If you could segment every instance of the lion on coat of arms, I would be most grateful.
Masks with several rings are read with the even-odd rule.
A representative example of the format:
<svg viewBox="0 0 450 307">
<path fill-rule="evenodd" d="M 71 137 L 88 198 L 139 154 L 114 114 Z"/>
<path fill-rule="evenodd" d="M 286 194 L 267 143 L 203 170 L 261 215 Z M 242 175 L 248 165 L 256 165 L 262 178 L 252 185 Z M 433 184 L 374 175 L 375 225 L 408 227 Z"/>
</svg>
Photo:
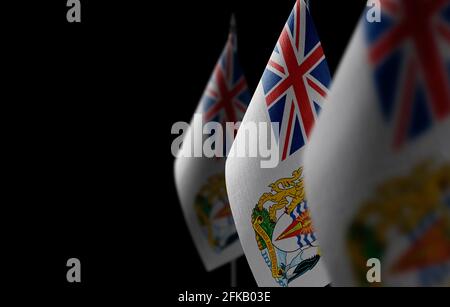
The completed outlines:
<svg viewBox="0 0 450 307">
<path fill-rule="evenodd" d="M 320 255 L 315 236 L 305 196 L 302 174 L 302 167 L 292 172 L 292 177 L 280 179 L 269 185 L 271 189 L 270 193 L 265 193 L 261 196 L 252 213 L 252 225 L 255 232 L 257 244 L 266 263 L 270 269 L 273 277 L 280 286 L 286 287 L 291 282 L 314 268 L 319 261 Z"/>
</svg>

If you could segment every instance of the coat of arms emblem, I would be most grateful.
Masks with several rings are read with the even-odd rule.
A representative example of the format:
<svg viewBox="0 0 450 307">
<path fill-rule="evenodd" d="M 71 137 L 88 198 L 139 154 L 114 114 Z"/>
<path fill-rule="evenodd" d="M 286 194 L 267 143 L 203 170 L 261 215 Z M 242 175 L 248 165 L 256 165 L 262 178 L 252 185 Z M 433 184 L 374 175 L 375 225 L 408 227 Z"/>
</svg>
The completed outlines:
<svg viewBox="0 0 450 307">
<path fill-rule="evenodd" d="M 320 255 L 305 196 L 302 174 L 302 167 L 292 172 L 292 177 L 280 179 L 269 185 L 271 191 L 262 195 L 252 212 L 252 225 L 255 232 L 257 244 L 264 260 L 270 269 L 272 276 L 280 286 L 287 287 L 289 283 L 313 269 L 319 261 Z"/>
<path fill-rule="evenodd" d="M 207 239 L 209 244 L 215 251 L 219 252 L 238 240 L 238 236 L 235 227 L 230 208 L 226 190 L 224 173 L 212 175 L 202 187 L 196 197 L 194 203 L 195 211 L 201 228 Z"/>
<path fill-rule="evenodd" d="M 358 212 L 350 227 L 348 234 L 348 248 L 357 281 L 362 285 L 370 285 L 366 279 L 366 261 L 370 258 L 378 258 L 382 265 L 382 283 L 388 285 L 397 281 L 408 280 L 415 284 L 422 285 L 445 285 L 450 283 L 450 164 L 437 167 L 430 163 L 422 163 L 416 167 L 408 175 L 390 179 L 378 187 L 375 197 L 364 204 Z"/>
</svg>

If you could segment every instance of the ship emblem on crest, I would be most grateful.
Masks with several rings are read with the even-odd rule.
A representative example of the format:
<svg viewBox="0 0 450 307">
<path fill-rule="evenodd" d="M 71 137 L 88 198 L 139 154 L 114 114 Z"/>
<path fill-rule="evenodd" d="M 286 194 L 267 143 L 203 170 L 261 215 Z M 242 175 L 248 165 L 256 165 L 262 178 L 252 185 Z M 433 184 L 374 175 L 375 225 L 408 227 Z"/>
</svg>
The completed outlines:
<svg viewBox="0 0 450 307">
<path fill-rule="evenodd" d="M 366 279 L 366 261 L 370 258 L 378 258 L 382 264 L 382 283 L 388 285 L 393 282 L 404 280 L 408 280 L 412 283 L 425 286 L 438 285 L 450 285 L 450 163 L 437 168 L 433 163 L 424 162 L 415 167 L 411 173 L 406 176 L 391 179 L 379 186 L 375 197 L 362 206 L 351 225 L 348 234 L 348 250 L 351 257 L 354 272 L 358 282 L 362 285 L 370 285 Z"/>
<path fill-rule="evenodd" d="M 320 255 L 305 196 L 302 174 L 302 167 L 292 172 L 292 177 L 280 179 L 269 185 L 271 192 L 262 194 L 252 213 L 252 225 L 255 232 L 258 247 L 266 263 L 270 269 L 272 276 L 280 286 L 286 287 L 293 281 L 314 268 L 319 261 Z"/>
<path fill-rule="evenodd" d="M 227 196 L 224 174 L 216 174 L 207 179 L 207 183 L 201 188 L 194 201 L 194 206 L 197 217 L 203 233 L 207 239 L 209 244 L 216 252 L 220 252 L 239 239 L 236 231 Z"/>
</svg>

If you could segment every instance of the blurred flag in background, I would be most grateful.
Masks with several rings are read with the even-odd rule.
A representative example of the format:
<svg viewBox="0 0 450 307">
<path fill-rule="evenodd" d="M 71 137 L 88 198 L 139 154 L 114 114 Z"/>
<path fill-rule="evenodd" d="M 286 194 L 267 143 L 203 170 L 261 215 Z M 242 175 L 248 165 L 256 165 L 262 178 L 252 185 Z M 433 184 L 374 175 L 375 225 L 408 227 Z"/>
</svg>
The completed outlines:
<svg viewBox="0 0 450 307">
<path fill-rule="evenodd" d="M 326 264 L 335 286 L 370 285 L 367 278 L 367 261 L 373 257 L 381 261 L 381 283 L 371 284 L 389 286 L 450 285 L 450 0 L 427 1 L 417 0 L 381 0 L 382 9 L 381 22 L 369 23 L 364 17 L 360 22 L 336 76 L 327 103 L 315 128 L 305 155 L 306 194 L 314 205 L 311 209 Z"/>
<path fill-rule="evenodd" d="M 274 131 L 279 148 L 279 165 L 275 168 L 261 168 L 261 157 L 227 157 L 226 178 L 228 194 L 238 233 L 249 264 L 259 286 L 325 286 L 330 282 L 321 260 L 321 254 L 309 212 L 310 203 L 305 195 L 303 187 L 302 157 L 305 146 L 309 140 L 311 130 L 323 104 L 330 82 L 330 75 L 323 51 L 311 17 L 304 1 L 298 0 L 295 5 L 281 34 L 261 79 L 242 124 L 268 122 L 279 123 L 279 131 Z M 231 150 L 233 154 L 237 143 L 245 144 L 246 133 L 241 126 Z"/>
<path fill-rule="evenodd" d="M 207 270 L 212 270 L 242 255 L 243 251 L 240 245 L 229 205 L 225 183 L 225 158 L 186 157 L 186 151 L 190 151 L 192 147 L 190 141 L 194 139 L 192 125 L 190 129 L 185 135 L 184 142 L 175 163 L 175 182 L 181 204 L 186 221 L 194 242 Z M 234 16 L 233 16 L 227 42 L 214 70 L 195 113 L 201 118 L 204 124 L 211 122 L 217 122 L 223 125 L 223 131 L 225 131 L 225 122 L 236 122 L 242 119 L 250 99 L 246 80 L 237 60 L 237 47 Z M 198 132 L 202 132 L 202 126 Z"/>
</svg>

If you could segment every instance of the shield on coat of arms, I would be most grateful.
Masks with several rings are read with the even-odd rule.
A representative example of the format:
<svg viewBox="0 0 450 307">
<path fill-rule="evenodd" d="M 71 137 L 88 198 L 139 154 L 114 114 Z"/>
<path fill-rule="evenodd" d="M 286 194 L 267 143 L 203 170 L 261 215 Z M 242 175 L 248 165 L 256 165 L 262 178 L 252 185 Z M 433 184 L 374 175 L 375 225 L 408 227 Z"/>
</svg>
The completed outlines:
<svg viewBox="0 0 450 307">
<path fill-rule="evenodd" d="M 257 244 L 264 260 L 270 269 L 273 277 L 280 286 L 287 287 L 289 283 L 313 269 L 319 261 L 320 255 L 305 196 L 301 167 L 292 173 L 292 177 L 282 178 L 269 185 L 271 192 L 262 194 L 252 213 L 252 225 L 255 232 Z"/>
<path fill-rule="evenodd" d="M 367 270 L 366 261 L 371 258 L 378 258 L 382 264 L 382 285 L 389 285 L 390 281 L 410 279 L 416 280 L 418 284 L 425 286 L 450 284 L 450 164 L 437 167 L 431 163 L 426 162 L 418 165 L 407 175 L 389 179 L 379 186 L 374 197 L 363 205 L 353 220 L 348 232 L 348 250 L 352 261 L 354 274 L 361 285 L 373 285 L 367 282 L 366 275 Z"/>
<path fill-rule="evenodd" d="M 209 244 L 215 251 L 220 252 L 233 243 L 238 239 L 227 196 L 224 173 L 212 175 L 202 187 L 196 197 L 194 203 L 195 210 L 198 220 L 203 232 L 207 238 Z"/>
</svg>

